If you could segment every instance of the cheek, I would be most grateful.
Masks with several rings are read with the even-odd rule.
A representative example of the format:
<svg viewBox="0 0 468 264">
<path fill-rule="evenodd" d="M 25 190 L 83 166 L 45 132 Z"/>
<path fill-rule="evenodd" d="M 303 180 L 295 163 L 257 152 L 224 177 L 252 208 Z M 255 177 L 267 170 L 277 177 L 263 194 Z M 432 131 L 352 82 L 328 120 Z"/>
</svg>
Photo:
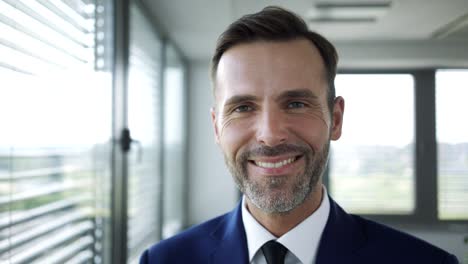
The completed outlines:
<svg viewBox="0 0 468 264">
<path fill-rule="evenodd" d="M 294 134 L 298 137 L 303 141 L 309 145 L 316 151 L 322 149 L 323 145 L 328 141 L 329 137 L 329 131 L 328 127 L 325 122 L 321 119 L 301 119 L 299 120 L 295 120 L 293 125 L 294 129 Z"/>
<path fill-rule="evenodd" d="M 240 148 L 241 148 L 249 142 L 250 138 L 252 125 L 252 121 L 244 120 L 232 119 L 230 120 L 223 120 L 220 131 L 220 143 L 223 150 L 226 155 L 231 158 L 235 157 Z"/>
</svg>

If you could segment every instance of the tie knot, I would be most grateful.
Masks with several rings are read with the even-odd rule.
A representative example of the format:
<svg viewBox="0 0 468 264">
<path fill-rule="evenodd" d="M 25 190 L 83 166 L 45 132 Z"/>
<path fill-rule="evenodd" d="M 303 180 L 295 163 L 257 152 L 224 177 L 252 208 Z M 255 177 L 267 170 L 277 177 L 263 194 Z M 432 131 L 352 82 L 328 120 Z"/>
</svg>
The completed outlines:
<svg viewBox="0 0 468 264">
<path fill-rule="evenodd" d="M 268 264 L 284 264 L 284 262 L 285 256 L 288 250 L 288 249 L 281 244 L 273 240 L 270 240 L 263 245 L 262 248 L 263 253 L 266 259 Z"/>
</svg>

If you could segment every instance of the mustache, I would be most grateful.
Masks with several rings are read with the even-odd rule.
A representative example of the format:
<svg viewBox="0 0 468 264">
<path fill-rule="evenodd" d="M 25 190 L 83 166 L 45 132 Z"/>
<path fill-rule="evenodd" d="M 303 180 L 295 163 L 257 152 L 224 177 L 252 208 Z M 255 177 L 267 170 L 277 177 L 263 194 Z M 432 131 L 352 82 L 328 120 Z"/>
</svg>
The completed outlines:
<svg viewBox="0 0 468 264">
<path fill-rule="evenodd" d="M 254 157 L 261 156 L 274 156 L 293 153 L 296 154 L 301 154 L 310 152 L 315 153 L 310 148 L 305 146 L 292 144 L 282 144 L 273 147 L 267 146 L 258 146 L 245 151 L 241 155 L 239 159 L 242 161 L 247 160 Z"/>
</svg>

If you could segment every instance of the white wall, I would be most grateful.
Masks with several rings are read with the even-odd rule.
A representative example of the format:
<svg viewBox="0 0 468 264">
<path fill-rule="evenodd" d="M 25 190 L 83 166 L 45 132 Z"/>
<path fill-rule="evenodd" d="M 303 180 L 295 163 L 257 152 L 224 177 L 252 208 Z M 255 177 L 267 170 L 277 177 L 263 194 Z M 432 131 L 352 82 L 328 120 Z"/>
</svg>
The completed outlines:
<svg viewBox="0 0 468 264">
<path fill-rule="evenodd" d="M 191 225 L 196 224 L 231 210 L 234 206 L 237 200 L 237 190 L 230 175 L 225 166 L 223 157 L 221 151 L 215 143 L 210 114 L 210 108 L 213 104 L 211 92 L 211 86 L 208 71 L 209 64 L 207 60 L 206 62 L 194 62 L 190 63 L 188 72 L 189 78 L 189 112 L 188 116 L 189 122 L 189 142 L 188 166 L 189 202 L 188 223 Z"/>
<path fill-rule="evenodd" d="M 209 111 L 213 101 L 212 97 L 208 71 L 209 65 L 208 59 L 204 61 L 191 61 L 189 65 L 189 155 L 189 210 L 188 215 L 190 224 L 196 224 L 228 211 L 234 207 L 237 201 L 237 190 L 230 175 L 225 166 L 221 152 L 215 144 Z M 354 46 L 350 44 L 338 45 L 341 59 L 339 65 L 349 68 L 366 68 L 370 69 L 377 68 L 394 68 L 401 64 L 404 68 L 446 66 L 450 65 L 468 67 L 468 50 L 457 46 L 445 46 L 432 43 L 421 46 L 417 43 L 408 46 L 400 45 L 364 45 Z M 468 231 L 465 226 L 462 230 L 433 231 L 428 228 L 403 228 L 403 230 L 440 247 L 456 255 L 462 263 L 468 263 L 468 245 L 463 242 L 468 235 Z"/>
</svg>

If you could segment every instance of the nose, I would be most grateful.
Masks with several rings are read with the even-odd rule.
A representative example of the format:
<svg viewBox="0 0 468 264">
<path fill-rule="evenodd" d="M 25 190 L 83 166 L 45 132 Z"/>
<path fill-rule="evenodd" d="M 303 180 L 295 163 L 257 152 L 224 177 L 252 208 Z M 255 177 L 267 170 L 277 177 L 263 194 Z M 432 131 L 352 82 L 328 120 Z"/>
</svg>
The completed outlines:
<svg viewBox="0 0 468 264">
<path fill-rule="evenodd" d="M 287 140 L 288 132 L 287 134 L 286 124 L 283 119 L 280 113 L 276 113 L 272 111 L 264 111 L 261 115 L 258 121 L 257 126 L 257 140 L 260 144 L 272 147 L 278 145 L 285 143 Z"/>
</svg>

